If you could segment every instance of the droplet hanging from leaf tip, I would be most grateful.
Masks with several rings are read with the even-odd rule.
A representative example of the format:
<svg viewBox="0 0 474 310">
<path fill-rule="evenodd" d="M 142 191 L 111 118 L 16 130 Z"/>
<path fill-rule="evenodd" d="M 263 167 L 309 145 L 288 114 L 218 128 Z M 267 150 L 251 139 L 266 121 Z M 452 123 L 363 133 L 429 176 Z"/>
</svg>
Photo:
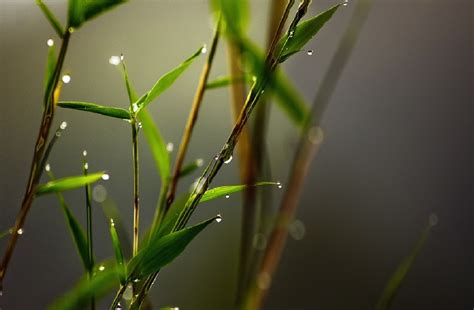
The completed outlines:
<svg viewBox="0 0 474 310">
<path fill-rule="evenodd" d="M 110 178 L 109 174 L 103 174 L 101 178 L 106 181 L 110 179 Z"/>
<path fill-rule="evenodd" d="M 48 39 L 47 41 L 47 45 L 50 47 L 54 45 L 54 40 L 52 39 Z"/>
<path fill-rule="evenodd" d="M 207 46 L 205 43 L 201 49 L 201 53 L 203 54 L 207 53 Z"/>
<path fill-rule="evenodd" d="M 310 50 L 307 51 L 307 55 L 312 56 L 314 52 L 314 51 L 310 49 Z"/>
<path fill-rule="evenodd" d="M 67 123 L 68 122 L 65 121 L 61 122 L 60 127 L 61 131 L 62 130 L 66 129 L 67 125 Z"/>
<path fill-rule="evenodd" d="M 85 158 L 86 157 L 88 153 L 87 154 L 87 150 L 83 150 L 82 154 Z"/>
<path fill-rule="evenodd" d="M 109 58 L 109 63 L 112 65 L 116 66 L 120 64 L 123 59 L 123 54 L 122 56 L 118 56 L 114 55 Z"/>
<path fill-rule="evenodd" d="M 219 223 L 222 221 L 222 216 L 219 214 L 218 214 L 215 219 L 216 222 Z"/>
<path fill-rule="evenodd" d="M 87 162 L 85 162 L 84 165 L 84 169 L 87 170 L 88 170 L 89 167 Z"/>
</svg>

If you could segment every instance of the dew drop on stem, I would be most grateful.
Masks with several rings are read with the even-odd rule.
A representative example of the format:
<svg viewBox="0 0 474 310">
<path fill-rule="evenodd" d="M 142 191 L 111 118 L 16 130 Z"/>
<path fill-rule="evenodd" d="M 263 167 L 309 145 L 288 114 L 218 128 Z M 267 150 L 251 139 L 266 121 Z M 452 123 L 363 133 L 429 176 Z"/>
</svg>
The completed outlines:
<svg viewBox="0 0 474 310">
<path fill-rule="evenodd" d="M 120 64 L 123 58 L 123 56 L 118 56 L 114 55 L 109 58 L 109 63 L 112 65 L 116 66 Z"/>
<path fill-rule="evenodd" d="M 222 216 L 219 214 L 218 214 L 215 219 L 216 222 L 219 223 L 222 221 Z"/>
<path fill-rule="evenodd" d="M 25 231 L 21 228 L 20 227 L 17 231 L 18 236 L 19 235 L 22 235 L 24 232 Z"/>
<path fill-rule="evenodd" d="M 46 172 L 50 172 L 51 171 L 51 167 L 49 163 L 48 162 L 45 166 L 45 170 Z"/>
<path fill-rule="evenodd" d="M 86 157 L 88 153 L 87 154 L 87 150 L 83 150 L 82 154 L 85 158 Z"/>
<path fill-rule="evenodd" d="M 224 160 L 224 163 L 227 164 L 228 164 L 232 161 L 233 157 L 231 154 L 229 157 Z"/>
</svg>

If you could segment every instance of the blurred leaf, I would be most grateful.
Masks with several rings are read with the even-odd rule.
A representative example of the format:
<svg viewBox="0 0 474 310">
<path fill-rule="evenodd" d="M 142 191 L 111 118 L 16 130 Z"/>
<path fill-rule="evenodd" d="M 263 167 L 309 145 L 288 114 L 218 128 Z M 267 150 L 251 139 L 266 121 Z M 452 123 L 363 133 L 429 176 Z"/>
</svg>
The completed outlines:
<svg viewBox="0 0 474 310">
<path fill-rule="evenodd" d="M 151 89 L 151 90 L 139 99 L 137 103 L 138 108 L 141 109 L 145 107 L 159 96 L 173 84 L 177 79 L 192 63 L 198 56 L 202 54 L 203 46 L 196 51 L 196 52 L 177 67 L 173 69 L 161 77 L 160 78 Z"/>
<path fill-rule="evenodd" d="M 169 234 L 162 237 L 157 240 L 151 240 L 146 247 L 141 250 L 130 262 L 128 265 L 129 277 L 134 279 L 136 278 L 140 279 L 160 270 L 163 267 L 171 262 L 182 253 L 188 244 L 206 227 L 218 217 L 215 217 L 196 225 Z"/>
<path fill-rule="evenodd" d="M 230 185 L 228 186 L 222 186 L 210 189 L 206 191 L 203 195 L 200 200 L 201 203 L 204 202 L 218 198 L 232 193 L 239 192 L 243 190 L 248 187 L 250 186 L 246 185 Z M 250 185 L 253 186 L 274 185 L 278 185 L 278 183 L 272 182 L 259 182 L 254 185 Z"/>
<path fill-rule="evenodd" d="M 126 267 L 124 263 L 124 261 L 121 244 L 115 227 L 115 223 L 113 219 L 110 219 L 110 233 L 113 246 L 116 260 L 117 268 L 119 276 L 120 282 L 123 285 L 127 284 L 126 283 Z"/>
<path fill-rule="evenodd" d="M 109 222 L 112 218 L 115 224 L 115 228 L 118 234 L 120 242 L 122 246 L 122 251 L 125 257 L 129 257 L 131 254 L 131 250 L 132 246 L 127 230 L 123 224 L 122 217 L 115 202 L 108 197 L 103 201 L 101 202 L 101 206 L 105 216 Z"/>
<path fill-rule="evenodd" d="M 219 77 L 207 83 L 206 88 L 207 89 L 213 89 L 217 88 L 226 87 L 234 83 L 237 83 L 246 81 L 246 77 L 239 77 L 223 76 L 224 77 Z"/>
<path fill-rule="evenodd" d="M 402 283 L 406 277 L 417 256 L 418 256 L 426 241 L 430 233 L 432 227 L 436 224 L 437 220 L 436 215 L 431 215 L 429 221 L 429 222 L 422 232 L 418 240 L 414 246 L 411 252 L 408 256 L 403 259 L 391 277 L 386 286 L 377 304 L 376 309 L 381 310 L 389 309 L 390 305 Z"/>
<path fill-rule="evenodd" d="M 86 185 L 87 184 L 93 183 L 101 179 L 105 174 L 105 172 L 94 173 L 86 176 L 76 176 L 63 178 L 51 181 L 41 185 L 39 185 L 36 191 L 36 195 L 41 195 L 56 192 L 60 192 L 64 191 L 78 188 Z"/>
<path fill-rule="evenodd" d="M 292 37 L 287 33 L 281 38 L 277 44 L 276 51 L 281 51 L 278 61 L 282 62 L 289 58 L 293 54 L 300 51 L 309 40 L 313 38 L 324 25 L 334 14 L 341 4 L 339 4 L 334 6 L 326 11 L 321 13 L 314 17 L 300 23 L 296 28 Z M 280 50 L 284 47 L 283 51 Z"/>
<path fill-rule="evenodd" d="M 120 108 L 104 106 L 99 105 L 94 103 L 74 101 L 59 101 L 57 104 L 59 107 L 90 112 L 100 114 L 111 117 L 128 120 L 130 119 L 130 114 L 127 110 Z"/>
<path fill-rule="evenodd" d="M 98 269 L 90 280 L 86 274 L 74 288 L 51 304 L 47 309 L 54 310 L 62 309 L 66 310 L 79 309 L 87 309 L 90 302 L 91 298 L 98 298 L 108 293 L 119 284 L 118 279 L 119 272 L 115 266 L 108 266 L 103 269 Z M 99 265 L 104 267 L 104 264 Z"/>
<path fill-rule="evenodd" d="M 237 1 L 233 0 L 213 0 L 212 3 L 214 10 L 216 14 L 214 15 L 222 14 L 225 25 L 226 32 L 230 35 L 235 36 L 242 37 L 248 27 L 250 17 L 249 2 L 246 0 L 241 0 Z"/>
<path fill-rule="evenodd" d="M 117 5 L 122 4 L 128 0 L 69 0 L 68 13 L 68 23 L 69 27 L 78 28 L 85 22 L 102 13 L 112 8 Z"/>
<path fill-rule="evenodd" d="M 139 112 L 138 117 L 139 120 L 142 124 L 142 129 L 151 151 L 157 168 L 159 172 L 161 178 L 162 184 L 167 183 L 170 175 L 170 162 L 169 153 L 166 149 L 166 145 L 162 136 L 154 122 L 150 114 L 147 109 L 143 109 Z"/>
<path fill-rule="evenodd" d="M 10 231 L 14 228 L 11 228 L 5 231 L 1 232 L 0 233 L 0 239 L 1 239 L 6 236 L 10 234 Z"/>
<path fill-rule="evenodd" d="M 181 178 L 187 176 L 191 174 L 198 169 L 203 166 L 203 161 L 202 159 L 198 159 L 194 161 L 185 165 L 181 170 L 179 176 Z"/>
<path fill-rule="evenodd" d="M 124 61 L 123 60 L 121 61 L 122 65 L 122 71 L 123 79 L 124 79 L 130 104 L 131 104 L 137 101 L 138 100 L 138 96 L 134 88 L 129 79 L 128 72 Z"/>
<path fill-rule="evenodd" d="M 42 0 L 36 0 L 37 5 L 39 6 L 41 10 L 44 14 L 60 38 L 62 38 L 64 34 L 64 28 L 59 21 L 55 16 L 53 12 L 49 9 L 47 5 L 42 2 Z"/>
</svg>

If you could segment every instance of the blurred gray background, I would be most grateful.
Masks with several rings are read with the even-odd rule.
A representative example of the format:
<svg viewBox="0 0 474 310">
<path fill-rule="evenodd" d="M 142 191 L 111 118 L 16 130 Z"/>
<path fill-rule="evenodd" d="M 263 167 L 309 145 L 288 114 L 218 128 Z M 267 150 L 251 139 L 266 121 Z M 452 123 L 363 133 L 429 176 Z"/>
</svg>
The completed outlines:
<svg viewBox="0 0 474 310">
<path fill-rule="evenodd" d="M 376 0 L 353 54 L 338 85 L 323 123 L 326 139 L 306 182 L 297 216 L 306 226 L 306 235 L 299 242 L 290 238 L 264 309 L 371 309 L 395 267 L 410 250 L 431 213 L 437 213 L 439 221 L 395 300 L 393 309 L 470 309 L 474 307 L 473 224 L 472 201 L 473 0 Z M 132 80 L 141 94 L 151 86 L 157 78 L 187 57 L 200 45 L 211 40 L 211 21 L 207 1 L 189 0 L 135 0 L 88 23 L 73 35 L 65 66 L 72 74 L 72 82 L 64 87 L 62 98 L 127 107 L 126 94 L 118 70 L 107 62 L 111 55 L 124 53 Z M 1 148 L 0 231 L 8 229 L 13 223 L 21 202 L 41 113 L 42 82 L 47 50 L 46 40 L 56 35 L 32 0 L 0 0 L 0 142 Z M 182 256 L 162 272 L 153 291 L 152 300 L 156 306 L 178 306 L 182 309 L 231 309 L 236 280 L 240 211 L 240 196 L 201 205 L 193 220 L 221 213 L 225 221 L 209 228 L 192 243 Z M 6 277 L 4 294 L 0 299 L 1 309 L 41 309 L 73 285 L 83 271 L 55 197 L 45 197 L 35 201 Z M 55 122 L 67 121 L 69 125 L 51 155 L 50 162 L 57 177 L 81 173 L 81 150 L 88 150 L 90 170 L 108 170 L 112 178 L 106 184 L 109 196 L 116 201 L 130 228 L 132 211 L 130 127 L 123 121 L 68 110 L 59 110 Z M 312 57 L 301 52 L 285 64 L 285 68 L 306 99 L 311 102 L 323 74 L 356 4 L 352 2 L 341 9 L 308 47 L 314 50 Z M 231 128 L 228 89 L 207 92 L 187 159 L 203 158 L 207 161 L 219 150 Z M 178 144 L 192 99 L 203 60 L 199 59 L 183 77 L 150 108 L 167 141 Z M 285 183 L 297 140 L 297 132 L 280 110 L 273 106 L 268 142 L 275 179 Z M 158 196 L 159 178 L 143 138 L 141 146 L 142 225 L 148 225 Z M 106 222 L 99 205 L 94 204 L 95 248 L 99 259 L 111 256 L 112 252 Z M 264 44 L 269 1 L 252 1 L 251 37 Z M 214 185 L 239 183 L 236 160 L 222 170 Z M 79 219 L 84 220 L 83 192 L 66 193 L 66 198 Z M 220 45 L 212 77 L 227 74 L 225 45 Z M 46 1 L 62 18 L 66 9 L 65 1 Z M 312 14 L 335 3 L 327 0 L 313 1 Z M 194 177 L 185 180 L 181 189 L 185 189 L 194 181 Z M 0 243 L 2 253 L 6 243 L 5 237 Z M 283 191 L 275 189 L 276 199 Z"/>
</svg>

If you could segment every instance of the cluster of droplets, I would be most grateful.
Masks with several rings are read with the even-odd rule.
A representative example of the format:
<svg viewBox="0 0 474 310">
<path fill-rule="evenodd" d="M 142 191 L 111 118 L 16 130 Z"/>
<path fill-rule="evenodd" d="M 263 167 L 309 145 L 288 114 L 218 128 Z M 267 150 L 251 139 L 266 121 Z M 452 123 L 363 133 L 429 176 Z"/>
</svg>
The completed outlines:
<svg viewBox="0 0 474 310">
<path fill-rule="evenodd" d="M 280 183 L 282 182 L 277 182 L 276 184 L 279 189 L 280 189 L 284 186 Z"/>
<path fill-rule="evenodd" d="M 68 122 L 62 121 L 59 127 L 56 131 L 55 135 L 58 137 L 62 136 L 61 135 L 61 132 L 65 130 L 66 129 L 68 124 L 66 123 Z"/>
</svg>

